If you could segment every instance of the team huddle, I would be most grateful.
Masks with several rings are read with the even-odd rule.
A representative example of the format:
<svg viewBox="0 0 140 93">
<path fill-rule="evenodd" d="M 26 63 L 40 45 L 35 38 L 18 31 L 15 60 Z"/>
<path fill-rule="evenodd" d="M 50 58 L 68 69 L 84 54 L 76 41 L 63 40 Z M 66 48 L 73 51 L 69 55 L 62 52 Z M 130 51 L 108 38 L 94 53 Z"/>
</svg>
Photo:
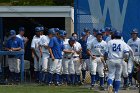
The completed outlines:
<svg viewBox="0 0 140 93">
<path fill-rule="evenodd" d="M 47 31 L 47 35 L 43 35 L 44 27 L 36 27 L 35 30 L 35 34 L 32 40 L 31 46 L 32 52 L 32 56 L 34 59 L 34 66 L 35 76 L 36 82 L 43 82 L 46 84 L 50 85 L 54 84 L 58 86 L 62 84 L 72 85 L 76 85 L 76 84 L 80 85 L 84 83 L 86 78 L 86 72 L 88 71 L 90 72 L 91 82 L 91 88 L 95 88 L 95 84 L 99 79 L 100 85 L 100 89 L 104 91 L 104 86 L 105 80 L 107 81 L 108 89 L 108 93 L 118 93 L 121 81 L 122 75 L 124 79 L 124 87 L 128 87 L 128 86 L 133 84 L 132 81 L 132 75 L 135 64 L 140 64 L 140 58 L 139 60 L 140 52 L 140 40 L 138 37 L 138 31 L 137 29 L 133 29 L 130 34 L 131 34 L 131 37 L 126 44 L 123 40 L 123 38 L 121 33 L 122 32 L 115 29 L 108 27 L 104 29 L 99 30 L 97 29 L 93 29 L 93 33 L 92 35 L 91 31 L 87 28 L 86 27 L 80 35 L 79 34 L 80 38 L 78 41 L 78 36 L 76 33 L 72 33 L 71 37 L 67 39 L 67 32 L 58 28 L 52 28 Z M 17 50 L 23 49 L 23 44 L 18 44 L 20 45 L 15 47 L 19 47 L 21 48 Z M 10 48 L 12 47 L 7 47 Z"/>
</svg>

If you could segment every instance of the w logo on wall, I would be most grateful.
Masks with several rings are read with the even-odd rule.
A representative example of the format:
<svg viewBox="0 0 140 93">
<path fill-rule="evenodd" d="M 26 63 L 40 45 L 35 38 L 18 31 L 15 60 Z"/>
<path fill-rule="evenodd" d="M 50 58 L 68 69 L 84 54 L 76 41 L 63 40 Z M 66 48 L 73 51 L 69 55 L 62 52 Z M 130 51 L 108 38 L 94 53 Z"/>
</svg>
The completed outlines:
<svg viewBox="0 0 140 93">
<path fill-rule="evenodd" d="M 80 33 L 85 27 L 91 29 L 91 33 L 93 28 L 97 28 L 99 29 L 103 28 L 107 26 L 113 27 L 123 32 L 124 37 L 125 41 L 126 39 L 127 41 L 130 36 L 129 34 L 128 36 L 128 32 L 129 32 L 134 28 L 140 28 L 140 9 L 138 7 L 140 4 L 140 0 L 75 0 L 75 31 L 77 31 L 79 35 Z M 126 33 L 127 31 L 127 36 L 126 34 L 125 36 Z"/>
</svg>

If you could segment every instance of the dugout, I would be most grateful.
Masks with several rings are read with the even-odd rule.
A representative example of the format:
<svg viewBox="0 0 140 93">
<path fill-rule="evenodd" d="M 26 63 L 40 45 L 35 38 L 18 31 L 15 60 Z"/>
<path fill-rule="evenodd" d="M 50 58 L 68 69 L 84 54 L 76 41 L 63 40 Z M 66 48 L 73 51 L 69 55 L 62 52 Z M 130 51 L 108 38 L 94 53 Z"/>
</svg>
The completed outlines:
<svg viewBox="0 0 140 93">
<path fill-rule="evenodd" d="M 74 32 L 74 11 L 72 7 L 70 6 L 0 6 L 0 49 L 2 49 L 2 48 L 4 37 L 9 30 L 12 29 L 16 30 L 17 34 L 18 33 L 18 29 L 20 26 L 24 26 L 26 30 L 25 35 L 27 38 L 28 36 L 29 41 L 26 47 L 25 57 L 24 58 L 31 61 L 32 63 L 31 50 L 31 41 L 34 35 L 34 28 L 37 26 L 41 25 L 45 27 L 46 28 L 50 28 L 55 27 L 66 30 L 69 36 Z"/>
<path fill-rule="evenodd" d="M 57 27 L 58 28 L 63 29 L 67 31 L 68 35 L 71 35 L 72 32 L 74 32 L 73 29 L 73 23 L 74 25 L 73 19 L 74 11 L 73 13 L 73 8 L 69 6 L 0 6 L 0 40 L 1 46 L 0 46 L 2 49 L 2 44 L 4 37 L 6 33 L 7 32 L 11 29 L 15 29 L 18 34 L 18 29 L 20 26 L 24 26 L 26 30 L 25 35 L 26 36 L 30 39 L 29 40 L 28 44 L 26 48 L 27 51 L 30 51 L 30 46 L 32 38 L 34 34 L 34 28 L 37 26 L 41 25 L 47 28 Z M 29 52 L 25 54 L 25 58 L 28 59 L 32 58 L 30 57 L 31 53 Z"/>
</svg>

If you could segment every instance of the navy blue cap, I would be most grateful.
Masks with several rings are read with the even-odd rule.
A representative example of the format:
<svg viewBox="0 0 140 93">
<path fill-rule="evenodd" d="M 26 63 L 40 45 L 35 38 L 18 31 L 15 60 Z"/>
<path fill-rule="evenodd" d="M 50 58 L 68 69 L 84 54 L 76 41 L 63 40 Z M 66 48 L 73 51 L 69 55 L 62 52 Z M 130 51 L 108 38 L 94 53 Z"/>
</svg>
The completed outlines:
<svg viewBox="0 0 140 93">
<path fill-rule="evenodd" d="M 90 30 L 88 28 L 84 28 L 84 32 L 89 32 Z"/>
<path fill-rule="evenodd" d="M 23 27 L 19 27 L 19 31 L 25 31 L 25 28 Z"/>
<path fill-rule="evenodd" d="M 10 30 L 10 36 L 12 36 L 16 35 L 16 31 L 14 30 Z"/>
<path fill-rule="evenodd" d="M 70 37 L 69 40 L 70 41 L 76 41 L 74 37 Z"/>
<path fill-rule="evenodd" d="M 99 30 L 95 28 L 93 28 L 93 32 L 98 32 Z"/>
<path fill-rule="evenodd" d="M 49 29 L 48 32 L 48 34 L 52 34 L 55 35 L 55 30 L 53 29 Z"/>
<path fill-rule="evenodd" d="M 42 25 L 40 28 L 41 31 L 44 31 L 44 27 Z"/>
<path fill-rule="evenodd" d="M 102 35 L 102 32 L 100 31 L 98 31 L 96 35 Z"/>
<path fill-rule="evenodd" d="M 65 30 L 64 33 L 65 37 L 67 34 L 67 32 Z"/>
<path fill-rule="evenodd" d="M 86 34 L 87 33 L 83 32 L 81 34 L 82 38 L 84 36 L 86 36 Z"/>
<path fill-rule="evenodd" d="M 131 31 L 131 34 L 138 34 L 138 30 L 139 29 L 135 28 Z"/>
<path fill-rule="evenodd" d="M 114 32 L 114 36 L 117 37 L 117 36 L 121 37 L 122 35 L 121 31 L 118 31 L 118 30 Z"/>
<path fill-rule="evenodd" d="M 58 32 L 59 30 L 59 28 L 54 28 L 55 32 Z"/>
<path fill-rule="evenodd" d="M 64 30 L 59 30 L 59 32 L 58 32 L 60 36 L 64 37 L 65 36 L 64 33 L 65 33 Z"/>
<path fill-rule="evenodd" d="M 104 33 L 105 31 L 105 29 L 100 29 L 100 32 Z"/>
<path fill-rule="evenodd" d="M 110 27 L 106 27 L 105 30 L 106 31 L 111 31 L 111 28 Z"/>
<path fill-rule="evenodd" d="M 35 32 L 39 32 L 42 31 L 40 27 L 35 27 Z"/>
</svg>

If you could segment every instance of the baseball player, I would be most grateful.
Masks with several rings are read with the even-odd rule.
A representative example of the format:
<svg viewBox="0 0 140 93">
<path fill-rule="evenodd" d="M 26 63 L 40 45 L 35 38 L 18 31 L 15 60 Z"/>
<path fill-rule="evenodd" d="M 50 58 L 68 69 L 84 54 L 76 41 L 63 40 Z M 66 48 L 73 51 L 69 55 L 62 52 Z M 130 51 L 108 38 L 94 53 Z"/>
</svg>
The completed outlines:
<svg viewBox="0 0 140 93">
<path fill-rule="evenodd" d="M 25 45 L 25 47 L 28 41 L 28 38 L 26 37 L 24 37 L 25 29 L 24 27 L 20 27 L 19 30 L 19 34 L 17 35 L 15 35 L 23 41 L 23 45 Z"/>
<path fill-rule="evenodd" d="M 81 34 L 82 38 L 78 41 L 81 45 L 82 49 L 81 57 L 82 61 L 82 83 L 84 83 L 86 76 L 86 71 L 89 70 L 89 63 L 90 59 L 89 61 L 89 55 L 87 53 L 87 36 L 85 32 L 82 32 Z"/>
<path fill-rule="evenodd" d="M 103 89 L 104 89 L 104 73 L 103 69 L 104 69 L 103 61 L 101 60 L 103 55 L 105 51 L 107 46 L 106 42 L 102 40 L 102 33 L 99 31 L 96 36 L 96 40 L 95 38 L 91 43 L 87 45 L 87 51 L 90 56 L 90 67 L 91 81 L 91 88 L 93 88 L 95 84 L 95 80 L 96 70 L 99 74 L 100 80 L 100 88 Z"/>
<path fill-rule="evenodd" d="M 49 52 L 48 47 L 48 43 L 49 45 L 51 35 L 50 34 L 46 35 L 43 35 L 41 36 L 39 44 L 41 49 L 40 48 L 42 56 L 41 58 L 42 58 L 41 62 L 42 70 L 41 68 L 42 72 L 42 76 L 41 80 L 45 82 L 47 82 L 47 77 L 48 67 L 48 63 L 50 55 Z M 43 33 L 43 28 L 42 31 Z"/>
<path fill-rule="evenodd" d="M 90 30 L 86 28 L 84 30 L 85 34 L 86 32 L 87 38 L 87 45 L 89 43 L 96 38 L 96 34 L 98 31 L 95 27 L 93 30 L 93 35 L 90 34 Z"/>
<path fill-rule="evenodd" d="M 132 38 L 128 40 L 127 44 L 131 47 L 134 53 L 134 57 L 135 59 L 139 59 L 140 53 L 140 39 L 138 37 L 138 28 L 137 30 L 136 28 L 132 30 L 131 35 Z M 131 57 L 128 62 L 128 68 L 129 78 L 129 82 L 131 86 L 132 84 L 132 74 L 134 63 L 133 65 L 133 60 Z"/>
<path fill-rule="evenodd" d="M 109 41 L 107 45 L 109 46 L 107 46 L 108 60 L 108 65 L 107 63 L 108 67 L 108 71 L 109 69 L 108 76 L 108 82 L 107 80 L 108 86 L 108 93 L 113 93 L 113 80 L 114 82 L 114 93 L 118 93 L 118 92 L 120 85 L 121 78 L 122 68 L 122 62 L 124 57 L 127 58 L 128 58 L 129 52 L 128 54 L 129 50 L 126 43 L 125 42 L 121 40 L 121 35 L 120 31 L 116 31 L 114 34 L 114 39 Z M 115 82 L 114 80 L 115 78 Z"/>
<path fill-rule="evenodd" d="M 73 32 L 72 37 L 74 37 L 76 41 L 74 45 L 74 49 L 75 53 L 73 55 L 73 60 L 75 72 L 76 75 L 75 80 L 75 85 L 76 83 L 80 85 L 81 85 L 81 81 L 80 77 L 81 73 L 81 67 L 80 56 L 82 49 L 81 45 L 78 41 L 77 43 L 77 39 L 78 37 L 76 33 L 74 33 Z"/>
<path fill-rule="evenodd" d="M 8 58 L 9 69 L 11 73 L 12 81 L 17 81 L 18 83 L 19 79 L 20 67 L 20 55 L 15 55 L 17 56 L 11 55 L 9 55 Z M 20 38 L 16 37 L 16 33 L 15 30 L 10 30 L 10 37 L 8 41 L 7 40 L 6 50 L 9 51 L 21 51 L 23 48 L 23 44 Z"/>
<path fill-rule="evenodd" d="M 39 47 L 40 37 L 40 30 L 41 32 L 40 27 L 35 27 L 35 35 L 32 40 L 31 45 L 32 52 L 32 56 L 34 59 L 34 64 L 35 78 L 37 83 L 41 82 L 39 81 L 41 66 L 41 52 Z"/>
<path fill-rule="evenodd" d="M 55 74 L 56 81 L 55 85 L 58 86 L 60 85 L 60 76 L 62 64 L 62 53 L 64 46 L 63 47 L 63 42 L 62 38 L 64 35 L 63 31 L 61 30 L 60 29 L 57 37 L 55 36 L 54 36 L 51 38 L 50 39 L 49 45 L 47 46 L 49 46 L 49 50 L 51 58 L 51 60 L 49 61 L 51 61 L 50 65 L 49 78 L 49 82 L 48 80 L 49 86 L 51 84 L 53 77 L 54 72 L 56 75 Z M 49 34 L 50 33 L 56 32 L 53 30 L 49 30 Z"/>
<path fill-rule="evenodd" d="M 122 70 L 122 74 L 124 79 L 124 83 L 123 87 L 125 90 L 128 86 L 128 60 L 124 60 L 123 62 L 122 60 L 122 66 L 123 66 Z M 129 58 L 134 59 L 134 53 L 132 49 L 128 44 L 127 46 L 129 50 Z"/>
<path fill-rule="evenodd" d="M 111 28 L 110 27 L 106 27 L 105 29 L 106 33 L 106 37 L 107 36 L 105 41 L 107 42 L 111 40 Z"/>
<path fill-rule="evenodd" d="M 73 60 L 73 54 L 75 53 L 74 48 L 75 41 L 76 41 L 74 37 L 71 37 L 68 42 L 69 43 L 64 45 L 64 48 L 63 53 L 64 51 L 63 60 L 63 70 L 64 78 L 66 78 L 66 83 L 69 84 L 69 83 L 73 84 L 75 79 L 74 77 L 75 73 L 74 65 Z M 69 78 L 70 75 L 71 78 Z"/>
</svg>

